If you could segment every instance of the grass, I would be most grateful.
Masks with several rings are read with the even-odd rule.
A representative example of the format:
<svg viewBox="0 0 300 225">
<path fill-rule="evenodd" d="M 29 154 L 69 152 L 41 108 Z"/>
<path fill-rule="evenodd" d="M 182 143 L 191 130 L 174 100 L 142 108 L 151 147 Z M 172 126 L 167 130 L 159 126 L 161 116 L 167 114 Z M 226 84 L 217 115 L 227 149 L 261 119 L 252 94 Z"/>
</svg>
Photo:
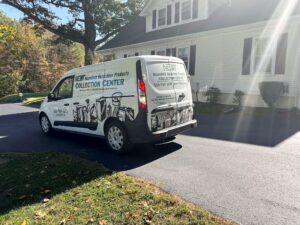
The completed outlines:
<svg viewBox="0 0 300 225">
<path fill-rule="evenodd" d="M 15 224 L 62 224 L 134 224 L 234 224 L 230 222 L 217 217 L 204 210 L 185 202 L 177 197 L 163 192 L 153 185 L 141 180 L 130 177 L 122 173 L 117 173 L 107 170 L 97 163 L 91 162 L 70 156 L 54 153 L 34 153 L 30 154 L 0 154 L 0 158 L 5 159 L 4 163 L 0 164 L 0 224 L 6 225 Z"/>
<path fill-rule="evenodd" d="M 23 93 L 23 95 L 22 100 L 19 95 L 20 94 L 15 94 L 7 96 L 0 98 L 0 103 L 19 103 L 23 101 L 24 100 L 31 98 L 40 98 L 45 97 L 49 94 L 45 92 L 46 93 Z"/>
</svg>

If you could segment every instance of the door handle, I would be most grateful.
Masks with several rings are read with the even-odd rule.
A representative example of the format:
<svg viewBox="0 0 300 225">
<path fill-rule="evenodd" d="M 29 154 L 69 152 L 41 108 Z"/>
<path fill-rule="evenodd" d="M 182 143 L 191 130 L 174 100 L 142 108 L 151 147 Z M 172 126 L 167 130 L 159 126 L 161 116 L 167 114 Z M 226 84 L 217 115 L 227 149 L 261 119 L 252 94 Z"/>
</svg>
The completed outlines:
<svg viewBox="0 0 300 225">
<path fill-rule="evenodd" d="M 185 98 L 185 94 L 183 93 L 180 95 L 178 96 L 181 98 Z"/>
<path fill-rule="evenodd" d="M 75 102 L 75 103 L 72 104 L 74 105 L 79 105 L 79 102 Z"/>
<path fill-rule="evenodd" d="M 63 105 L 65 106 L 69 106 L 69 104 L 67 103 L 65 104 Z"/>
</svg>

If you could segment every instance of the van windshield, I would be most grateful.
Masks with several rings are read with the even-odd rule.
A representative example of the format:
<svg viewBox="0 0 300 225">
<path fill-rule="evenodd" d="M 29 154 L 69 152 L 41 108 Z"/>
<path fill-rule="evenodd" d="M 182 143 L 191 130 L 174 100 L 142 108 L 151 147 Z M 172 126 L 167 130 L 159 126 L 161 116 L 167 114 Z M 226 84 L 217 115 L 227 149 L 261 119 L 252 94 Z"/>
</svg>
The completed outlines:
<svg viewBox="0 0 300 225">
<path fill-rule="evenodd" d="M 153 63 L 149 63 L 147 64 L 148 76 L 148 80 L 151 85 L 155 88 L 159 90 L 163 90 L 178 89 L 186 88 L 187 86 L 187 75 L 186 70 L 184 64 L 178 63 L 159 63 L 155 62 Z"/>
</svg>

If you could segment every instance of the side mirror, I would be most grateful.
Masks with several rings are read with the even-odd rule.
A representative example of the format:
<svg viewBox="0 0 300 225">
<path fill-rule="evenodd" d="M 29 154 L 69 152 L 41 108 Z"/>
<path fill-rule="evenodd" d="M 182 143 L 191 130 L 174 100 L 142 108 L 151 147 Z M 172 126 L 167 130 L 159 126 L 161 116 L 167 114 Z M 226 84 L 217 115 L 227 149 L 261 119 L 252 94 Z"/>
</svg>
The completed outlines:
<svg viewBox="0 0 300 225">
<path fill-rule="evenodd" d="M 55 95 L 53 93 L 49 93 L 48 96 L 48 100 L 52 101 L 55 100 Z"/>
</svg>

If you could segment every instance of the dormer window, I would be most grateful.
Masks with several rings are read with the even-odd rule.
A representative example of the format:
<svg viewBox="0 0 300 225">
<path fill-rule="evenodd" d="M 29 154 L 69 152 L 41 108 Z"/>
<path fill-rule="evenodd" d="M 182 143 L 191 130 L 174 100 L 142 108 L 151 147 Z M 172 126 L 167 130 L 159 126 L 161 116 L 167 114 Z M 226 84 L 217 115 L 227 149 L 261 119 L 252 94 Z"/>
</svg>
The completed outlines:
<svg viewBox="0 0 300 225">
<path fill-rule="evenodd" d="M 192 22 L 192 20 L 196 20 L 197 19 L 202 18 L 199 9 L 199 0 L 185 0 L 181 1 L 177 0 L 172 0 L 172 3 L 171 3 L 164 5 L 165 4 L 160 4 L 160 8 L 153 9 L 152 11 L 152 15 L 151 16 L 147 16 L 147 27 L 147 31 L 161 29 L 171 26 Z M 151 24 L 150 19 L 152 19 L 152 30 L 151 28 Z"/>
<path fill-rule="evenodd" d="M 182 3 L 182 20 L 186 20 L 191 19 L 191 0 L 189 0 Z"/>
<path fill-rule="evenodd" d="M 180 19 L 180 3 L 178 2 L 176 3 L 175 4 L 175 23 L 179 23 Z"/>
<path fill-rule="evenodd" d="M 165 8 L 160 10 L 159 9 L 158 16 L 158 26 L 162 26 L 166 25 L 166 10 Z"/>
</svg>

